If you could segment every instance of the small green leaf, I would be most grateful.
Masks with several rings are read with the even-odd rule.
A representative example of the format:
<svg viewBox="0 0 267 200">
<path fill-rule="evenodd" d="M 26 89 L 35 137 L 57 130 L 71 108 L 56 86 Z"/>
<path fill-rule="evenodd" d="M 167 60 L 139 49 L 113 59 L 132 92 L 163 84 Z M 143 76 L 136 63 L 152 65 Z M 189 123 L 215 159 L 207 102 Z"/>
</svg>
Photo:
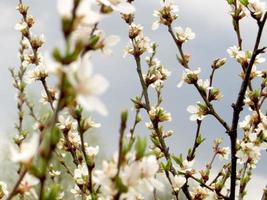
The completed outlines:
<svg viewBox="0 0 267 200">
<path fill-rule="evenodd" d="M 205 141 L 205 138 L 202 138 L 202 135 L 200 133 L 199 136 L 197 138 L 197 144 L 199 145 Z"/>
<path fill-rule="evenodd" d="M 234 3 L 234 0 L 227 0 L 228 4 L 231 5 Z"/>
<path fill-rule="evenodd" d="M 48 188 L 48 191 L 46 191 L 45 196 L 45 200 L 56 200 L 59 194 L 60 194 L 61 188 L 59 184 L 54 184 Z"/>
<path fill-rule="evenodd" d="M 242 5 L 247 6 L 249 2 L 247 1 L 249 0 L 239 0 L 241 4 L 244 4 Z"/>
<path fill-rule="evenodd" d="M 51 145 L 53 146 L 57 145 L 58 142 L 60 138 L 60 132 L 59 128 L 55 127 L 54 127 L 51 132 Z"/>
<path fill-rule="evenodd" d="M 95 49 L 95 46 L 99 40 L 99 36 L 95 35 L 94 35 L 90 37 L 89 42 L 89 46 L 93 49 Z"/>
<path fill-rule="evenodd" d="M 128 191 L 128 187 L 124 185 L 120 177 L 116 176 L 115 179 L 115 183 L 117 188 L 120 193 L 126 193 Z"/>
<path fill-rule="evenodd" d="M 172 163 L 171 159 L 168 159 L 167 163 L 165 167 L 166 170 L 169 171 L 172 165 Z"/>
<path fill-rule="evenodd" d="M 183 158 L 181 153 L 179 156 L 172 156 L 172 159 L 180 166 L 182 166 Z"/>
<path fill-rule="evenodd" d="M 144 156 L 147 144 L 146 138 L 144 138 L 138 137 L 137 140 L 135 147 L 136 153 L 136 159 L 139 159 L 143 157 Z"/>
<path fill-rule="evenodd" d="M 126 110 L 124 111 L 122 111 L 121 114 L 121 123 L 125 124 L 127 122 L 128 116 L 128 111 Z"/>
<path fill-rule="evenodd" d="M 58 48 L 54 48 L 53 52 L 52 53 L 53 57 L 56 61 L 61 62 L 62 60 L 62 56 L 60 50 Z"/>
</svg>

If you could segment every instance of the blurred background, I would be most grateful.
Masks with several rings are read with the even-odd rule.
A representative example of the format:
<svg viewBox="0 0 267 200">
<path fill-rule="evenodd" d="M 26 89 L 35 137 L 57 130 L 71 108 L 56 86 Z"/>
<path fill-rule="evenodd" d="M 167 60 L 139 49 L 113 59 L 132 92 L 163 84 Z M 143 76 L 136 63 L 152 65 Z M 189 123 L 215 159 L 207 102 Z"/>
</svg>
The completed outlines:
<svg viewBox="0 0 267 200">
<path fill-rule="evenodd" d="M 110 156 L 117 148 L 120 110 L 128 109 L 130 114 L 129 127 L 133 124 L 134 111 L 130 98 L 138 96 L 141 90 L 133 58 L 129 56 L 123 59 L 123 49 L 128 42 L 127 33 L 127 27 L 117 12 L 102 20 L 100 27 L 105 30 L 107 35 L 118 35 L 121 39 L 118 45 L 113 48 L 113 56 L 104 56 L 94 52 L 93 59 L 94 71 L 102 74 L 110 81 L 110 87 L 102 98 L 109 110 L 109 115 L 105 117 L 92 113 L 94 119 L 102 124 L 101 128 L 92 133 L 101 146 L 101 154 Z M 186 110 L 187 106 L 193 104 L 201 99 L 193 87 L 186 85 L 179 89 L 175 86 L 181 80 L 182 68 L 176 60 L 176 48 L 167 31 L 166 27 L 162 26 L 157 31 L 152 31 L 151 27 L 155 19 L 152 15 L 154 10 L 160 7 L 159 0 L 148 0 L 144 1 L 136 0 L 134 4 L 137 10 L 135 22 L 143 25 L 145 34 L 150 37 L 152 41 L 156 41 L 159 47 L 157 56 L 172 74 L 166 83 L 163 92 L 164 100 L 163 107 L 172 114 L 173 121 L 165 124 L 167 129 L 174 130 L 174 135 L 167 140 L 173 154 L 185 153 L 193 144 L 193 140 L 196 128 L 196 123 L 190 121 Z M 210 65 L 214 59 L 228 57 L 226 49 L 236 44 L 237 42 L 229 13 L 229 8 L 225 0 L 176 0 L 175 3 L 180 7 L 179 17 L 175 24 L 176 26 L 189 27 L 196 33 L 196 39 L 185 44 L 185 51 L 193 55 L 189 65 L 194 69 L 201 67 L 202 71 L 200 75 L 202 79 L 208 78 L 211 71 Z M 8 173 L 0 173 L 0 180 L 6 180 L 10 178 L 11 171 L 8 159 L 8 144 L 12 141 L 12 137 L 15 133 L 14 125 L 17 115 L 16 111 L 15 90 L 12 86 L 12 80 L 8 68 L 18 66 L 18 42 L 21 34 L 14 30 L 14 26 L 20 17 L 15 8 L 17 1 L 1 0 L 0 5 L 1 12 L 0 29 L 0 95 L 1 99 L 0 108 L 0 171 L 9 169 Z M 30 13 L 36 17 L 35 34 L 44 33 L 47 42 L 43 48 L 43 52 L 50 52 L 55 46 L 62 47 L 63 42 L 60 27 L 60 21 L 57 13 L 55 0 L 26 0 L 23 2 L 30 6 Z M 215 103 L 215 107 L 222 116 L 230 123 L 232 112 L 231 104 L 235 101 L 241 80 L 238 75 L 240 71 L 240 66 L 229 58 L 227 64 L 216 73 L 214 85 L 222 90 L 224 97 L 220 102 Z M 204 121 L 201 132 L 207 140 L 199 149 L 195 166 L 200 168 L 205 166 L 205 161 L 210 160 L 212 155 L 212 142 L 217 137 L 224 137 L 224 145 L 229 145 L 229 138 L 225 137 L 224 129 L 211 117 L 207 117 Z M 262 189 L 267 183 L 267 154 L 263 151 L 261 160 L 254 173 L 255 175 L 250 185 L 250 190 L 247 199 L 260 199 Z M 244 49 L 252 49 L 257 31 L 257 27 L 251 19 L 246 19 L 241 21 L 241 31 L 244 42 Z M 39 99 L 40 86 L 37 82 L 29 92 L 33 99 Z M 148 138 L 149 134 L 143 124 L 138 126 L 136 133 Z M 262 42 L 263 46 L 267 45 L 266 28 Z M 222 163 L 215 163 L 215 169 L 220 167 Z M 145 113 L 142 113 L 144 121 L 148 121 Z M 241 120 L 246 115 L 247 109 L 242 114 Z M 266 63 L 258 68 L 266 68 Z"/>
</svg>

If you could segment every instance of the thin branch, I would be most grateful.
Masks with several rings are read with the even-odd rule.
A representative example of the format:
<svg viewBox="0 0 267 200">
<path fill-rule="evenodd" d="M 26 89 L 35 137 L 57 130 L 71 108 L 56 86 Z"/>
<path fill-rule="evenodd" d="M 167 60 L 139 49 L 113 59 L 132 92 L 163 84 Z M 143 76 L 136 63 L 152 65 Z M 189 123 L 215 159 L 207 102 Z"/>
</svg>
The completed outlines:
<svg viewBox="0 0 267 200">
<path fill-rule="evenodd" d="M 223 119 L 215 110 L 212 105 L 207 98 L 201 91 L 197 83 L 194 84 L 194 85 L 200 94 L 202 98 L 205 102 L 209 109 L 211 115 L 213 115 L 218 121 L 226 130 L 227 134 L 230 130 L 230 128 L 228 124 Z M 181 62 L 182 66 L 189 69 L 188 62 L 186 61 L 185 54 L 183 52 L 182 45 L 176 38 L 172 28 L 170 24 L 168 27 L 168 30 L 172 37 L 179 51 L 182 58 L 186 62 Z"/>
<path fill-rule="evenodd" d="M 7 196 L 6 200 L 10 200 L 16 195 L 18 187 L 19 187 L 25 176 L 27 172 L 27 169 L 24 169 L 21 173 L 18 180 L 17 181 L 11 192 L 10 191 L 8 198 Z"/>
<path fill-rule="evenodd" d="M 195 153 L 197 148 L 198 148 L 200 144 L 198 143 L 198 139 L 200 134 L 200 130 L 202 122 L 202 120 L 197 120 L 197 129 L 196 133 L 193 147 L 191 152 L 189 152 L 191 153 L 187 155 L 187 159 L 188 161 L 192 161 L 195 157 Z"/>
</svg>

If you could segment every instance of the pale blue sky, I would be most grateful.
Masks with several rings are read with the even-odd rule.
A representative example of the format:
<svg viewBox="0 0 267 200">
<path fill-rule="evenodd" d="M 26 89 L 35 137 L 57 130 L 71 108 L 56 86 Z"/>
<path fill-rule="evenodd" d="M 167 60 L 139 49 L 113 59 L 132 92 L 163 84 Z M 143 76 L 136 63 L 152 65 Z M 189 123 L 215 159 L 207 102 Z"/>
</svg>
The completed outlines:
<svg viewBox="0 0 267 200">
<path fill-rule="evenodd" d="M 101 73 L 108 79 L 111 85 L 108 91 L 102 98 L 109 110 L 109 116 L 105 118 L 94 114 L 95 119 L 102 123 L 102 127 L 98 133 L 105 147 L 105 151 L 109 154 L 115 150 L 118 136 L 119 116 L 120 110 L 126 108 L 131 110 L 132 105 L 130 99 L 140 93 L 140 87 L 132 57 L 123 58 L 123 49 L 128 41 L 126 25 L 122 21 L 117 13 L 104 20 L 101 26 L 108 34 L 120 35 L 121 39 L 120 43 L 114 48 L 114 55 L 110 57 L 97 55 L 93 56 L 94 71 Z M 172 123 L 167 123 L 166 127 L 173 129 L 175 133 L 168 141 L 171 147 L 172 152 L 176 153 L 185 152 L 192 144 L 196 125 L 189 121 L 189 115 L 186 111 L 187 106 L 194 103 L 200 99 L 193 87 L 188 86 L 178 89 L 176 85 L 180 79 L 182 70 L 176 60 L 176 49 L 165 27 L 161 27 L 156 31 L 151 31 L 151 25 L 155 19 L 152 15 L 154 9 L 159 7 L 159 0 L 136 0 L 135 6 L 137 10 L 136 23 L 141 23 L 144 27 L 145 32 L 153 41 L 157 41 L 159 48 L 159 60 L 173 73 L 167 82 L 163 93 L 165 97 L 163 104 L 167 111 L 171 111 L 173 119 Z M 228 7 L 225 0 L 176 0 L 180 8 L 179 18 L 175 25 L 188 26 L 196 33 L 196 39 L 185 45 L 185 50 L 192 53 L 191 68 L 202 67 L 201 79 L 208 78 L 212 61 L 219 57 L 228 57 L 226 50 L 229 46 L 236 44 L 236 38 L 232 29 L 231 20 Z M 0 84 L 1 108 L 0 118 L 1 122 L 0 129 L 3 137 L 12 134 L 13 126 L 12 121 L 16 116 L 15 96 L 8 68 L 17 65 L 18 61 L 17 52 L 19 35 L 13 28 L 19 17 L 15 9 L 17 1 L 1 0 L 0 5 L 1 12 L 0 31 L 1 35 L 0 40 Z M 59 30 L 59 19 L 56 11 L 55 0 L 29 0 L 25 3 L 30 4 L 30 11 L 36 18 L 35 33 L 45 33 L 47 43 L 42 50 L 46 51 L 61 45 L 61 36 Z M 235 100 L 240 81 L 238 75 L 240 67 L 230 59 L 228 63 L 216 74 L 215 85 L 221 88 L 224 96 L 221 102 L 214 104 L 218 111 L 229 123 L 232 115 L 231 103 Z M 216 121 L 209 117 L 204 123 L 202 133 L 207 139 L 206 143 L 200 150 L 198 166 L 204 166 L 201 161 L 211 157 L 211 142 L 218 136 L 224 137 L 224 131 Z M 256 31 L 256 27 L 251 20 L 246 20 L 240 24 L 245 43 L 245 48 L 252 48 Z M 266 173 L 266 153 L 263 153 L 261 161 L 257 170 L 258 181 L 262 186 L 266 183 L 262 180 L 267 179 Z M 143 127 L 137 129 L 137 133 L 148 136 L 148 131 Z M 261 42 L 267 46 L 267 37 L 265 36 Z M 227 136 L 225 142 L 229 144 Z M 131 117 L 135 114 L 130 112 Z"/>
</svg>

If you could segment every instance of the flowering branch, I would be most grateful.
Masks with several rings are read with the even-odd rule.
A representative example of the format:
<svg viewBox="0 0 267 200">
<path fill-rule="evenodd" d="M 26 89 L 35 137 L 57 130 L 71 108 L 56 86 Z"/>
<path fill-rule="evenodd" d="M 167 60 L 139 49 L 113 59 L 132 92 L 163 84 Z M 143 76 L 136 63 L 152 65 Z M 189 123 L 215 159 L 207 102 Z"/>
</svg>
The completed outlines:
<svg viewBox="0 0 267 200">
<path fill-rule="evenodd" d="M 260 40 L 261 40 L 262 33 L 267 17 L 267 12 L 265 12 L 263 18 L 263 19 L 258 21 L 258 32 L 256 40 L 254 47 L 253 54 L 252 54 L 250 62 L 246 71 L 245 77 L 240 88 L 237 100 L 236 100 L 235 104 L 232 105 L 234 110 L 233 115 L 231 129 L 230 133 L 229 131 L 231 142 L 231 155 L 232 153 L 231 160 L 232 165 L 231 170 L 231 184 L 230 195 L 230 199 L 234 199 L 235 197 L 236 177 L 236 164 L 237 160 L 236 155 L 236 148 L 237 132 L 237 128 L 240 114 L 243 109 L 244 102 L 243 104 L 245 93 L 246 91 L 249 83 L 251 71 L 255 61 L 256 57 L 260 54 L 264 52 L 265 48 L 259 49 Z"/>
</svg>

